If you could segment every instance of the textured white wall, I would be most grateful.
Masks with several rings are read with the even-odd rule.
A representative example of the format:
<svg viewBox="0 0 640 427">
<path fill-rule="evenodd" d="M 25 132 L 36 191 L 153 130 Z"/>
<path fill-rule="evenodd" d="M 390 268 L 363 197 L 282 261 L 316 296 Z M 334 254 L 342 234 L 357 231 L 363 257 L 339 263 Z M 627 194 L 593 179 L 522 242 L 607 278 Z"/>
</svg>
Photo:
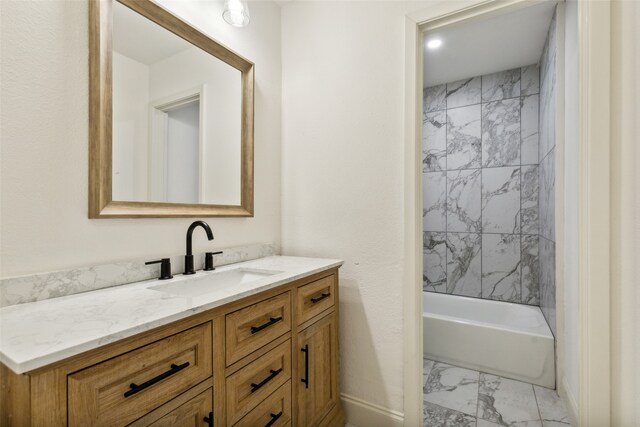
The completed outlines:
<svg viewBox="0 0 640 427">
<path fill-rule="evenodd" d="M 426 5 L 418 2 L 339 2 L 305 1 L 285 4 L 282 14 L 283 76 L 283 252 L 290 254 L 336 257 L 346 260 L 341 270 L 341 356 L 342 392 L 368 402 L 399 412 L 403 412 L 403 344 L 402 340 L 404 244 L 404 87 L 405 15 L 409 7 L 417 9 Z"/>
<path fill-rule="evenodd" d="M 614 0 L 611 4 L 612 54 L 611 61 L 611 130 L 611 171 L 612 199 L 611 213 L 612 237 L 611 270 L 612 274 L 611 289 L 611 344 L 612 348 L 611 359 L 612 374 L 611 379 L 611 425 L 618 427 L 632 427 L 640 425 L 640 367 L 637 363 L 640 359 L 640 261 L 640 172 L 637 167 L 640 162 L 640 149 L 638 145 L 638 135 L 640 131 L 640 85 L 638 78 L 640 71 L 640 40 L 638 36 L 638 23 L 640 19 L 640 2 Z"/>
<path fill-rule="evenodd" d="M 150 259 L 183 253 L 185 233 L 191 219 L 91 220 L 87 218 L 88 130 L 88 13 L 86 1 L 68 0 L 45 1 L 1 0 L 1 64 L 0 103 L 1 112 L 0 209 L 0 277 L 41 272 L 146 256 Z M 281 180 L 281 112 L 280 8 L 273 1 L 251 2 L 253 21 L 246 29 L 234 29 L 221 19 L 222 2 L 180 1 L 164 0 L 167 6 L 256 64 L 255 145 L 255 217 L 242 219 L 207 219 L 217 239 L 211 246 L 201 234 L 194 238 L 195 250 L 203 251 L 205 247 L 219 247 L 261 242 L 280 242 Z"/>
</svg>

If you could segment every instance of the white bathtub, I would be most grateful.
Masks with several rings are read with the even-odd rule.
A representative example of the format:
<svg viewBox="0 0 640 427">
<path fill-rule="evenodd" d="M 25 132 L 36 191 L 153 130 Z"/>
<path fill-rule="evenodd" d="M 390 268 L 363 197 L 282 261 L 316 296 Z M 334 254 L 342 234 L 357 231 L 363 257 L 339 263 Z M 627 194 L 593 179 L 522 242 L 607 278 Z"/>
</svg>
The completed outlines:
<svg viewBox="0 0 640 427">
<path fill-rule="evenodd" d="M 554 338 L 539 308 L 531 306 L 435 293 L 423 292 L 423 319 L 424 354 L 426 358 L 555 389 L 555 371 Z"/>
</svg>

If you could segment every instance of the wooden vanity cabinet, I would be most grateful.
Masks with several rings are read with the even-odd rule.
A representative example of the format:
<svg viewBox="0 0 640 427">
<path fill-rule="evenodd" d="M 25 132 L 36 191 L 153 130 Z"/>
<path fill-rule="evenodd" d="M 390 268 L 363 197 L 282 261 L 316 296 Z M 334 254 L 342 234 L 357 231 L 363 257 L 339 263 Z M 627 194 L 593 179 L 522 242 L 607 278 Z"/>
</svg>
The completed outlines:
<svg viewBox="0 0 640 427">
<path fill-rule="evenodd" d="M 0 426 L 166 426 L 203 427 L 212 426 L 271 427 L 294 426 L 307 427 L 344 426 L 344 417 L 339 397 L 338 326 L 338 268 L 322 272 L 96 349 L 21 375 L 16 374 L 1 364 Z"/>
</svg>

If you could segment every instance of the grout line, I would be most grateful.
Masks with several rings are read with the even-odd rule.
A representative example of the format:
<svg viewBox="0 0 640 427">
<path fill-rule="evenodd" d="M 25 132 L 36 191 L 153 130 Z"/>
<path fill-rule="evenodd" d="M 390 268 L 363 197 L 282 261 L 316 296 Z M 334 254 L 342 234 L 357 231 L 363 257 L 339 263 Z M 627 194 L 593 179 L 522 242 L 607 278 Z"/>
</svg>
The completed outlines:
<svg viewBox="0 0 640 427">
<path fill-rule="evenodd" d="M 532 384 L 532 386 L 534 397 L 536 404 L 536 408 L 537 408 L 540 421 L 542 422 L 542 418 L 540 410 L 540 404 L 539 406 L 537 395 L 535 391 L 535 386 L 534 388 Z M 554 352 L 555 354 L 555 351 Z"/>
</svg>

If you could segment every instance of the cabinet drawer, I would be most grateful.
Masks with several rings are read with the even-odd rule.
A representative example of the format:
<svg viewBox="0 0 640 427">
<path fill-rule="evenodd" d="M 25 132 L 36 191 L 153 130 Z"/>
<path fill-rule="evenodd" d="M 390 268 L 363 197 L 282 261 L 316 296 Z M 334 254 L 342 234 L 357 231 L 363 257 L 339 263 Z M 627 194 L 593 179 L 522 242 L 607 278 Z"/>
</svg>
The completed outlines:
<svg viewBox="0 0 640 427">
<path fill-rule="evenodd" d="M 212 375 L 212 326 L 209 322 L 145 346 L 68 376 L 68 416 L 70 425 L 95 426 L 119 426 L 128 424 L 204 380 Z"/>
<path fill-rule="evenodd" d="M 234 427 L 279 427 L 290 426 L 291 422 L 291 383 L 289 380 L 285 385 L 281 386 L 277 391 L 267 398 L 238 422 Z"/>
<path fill-rule="evenodd" d="M 227 409 L 227 424 L 232 425 L 238 421 L 291 378 L 291 340 L 288 340 L 277 347 L 228 377 L 226 381 Z"/>
<path fill-rule="evenodd" d="M 290 293 L 287 292 L 236 311 L 226 316 L 226 366 L 230 365 L 291 330 L 291 316 Z"/>
<path fill-rule="evenodd" d="M 151 427 L 196 427 L 209 425 L 205 420 L 213 416 L 213 390 L 209 389 L 204 392 L 196 396 L 149 425 Z"/>
<path fill-rule="evenodd" d="M 331 275 L 299 287 L 296 294 L 296 305 L 298 324 L 301 324 L 331 307 L 335 305 L 335 297 L 336 275 Z"/>
</svg>

